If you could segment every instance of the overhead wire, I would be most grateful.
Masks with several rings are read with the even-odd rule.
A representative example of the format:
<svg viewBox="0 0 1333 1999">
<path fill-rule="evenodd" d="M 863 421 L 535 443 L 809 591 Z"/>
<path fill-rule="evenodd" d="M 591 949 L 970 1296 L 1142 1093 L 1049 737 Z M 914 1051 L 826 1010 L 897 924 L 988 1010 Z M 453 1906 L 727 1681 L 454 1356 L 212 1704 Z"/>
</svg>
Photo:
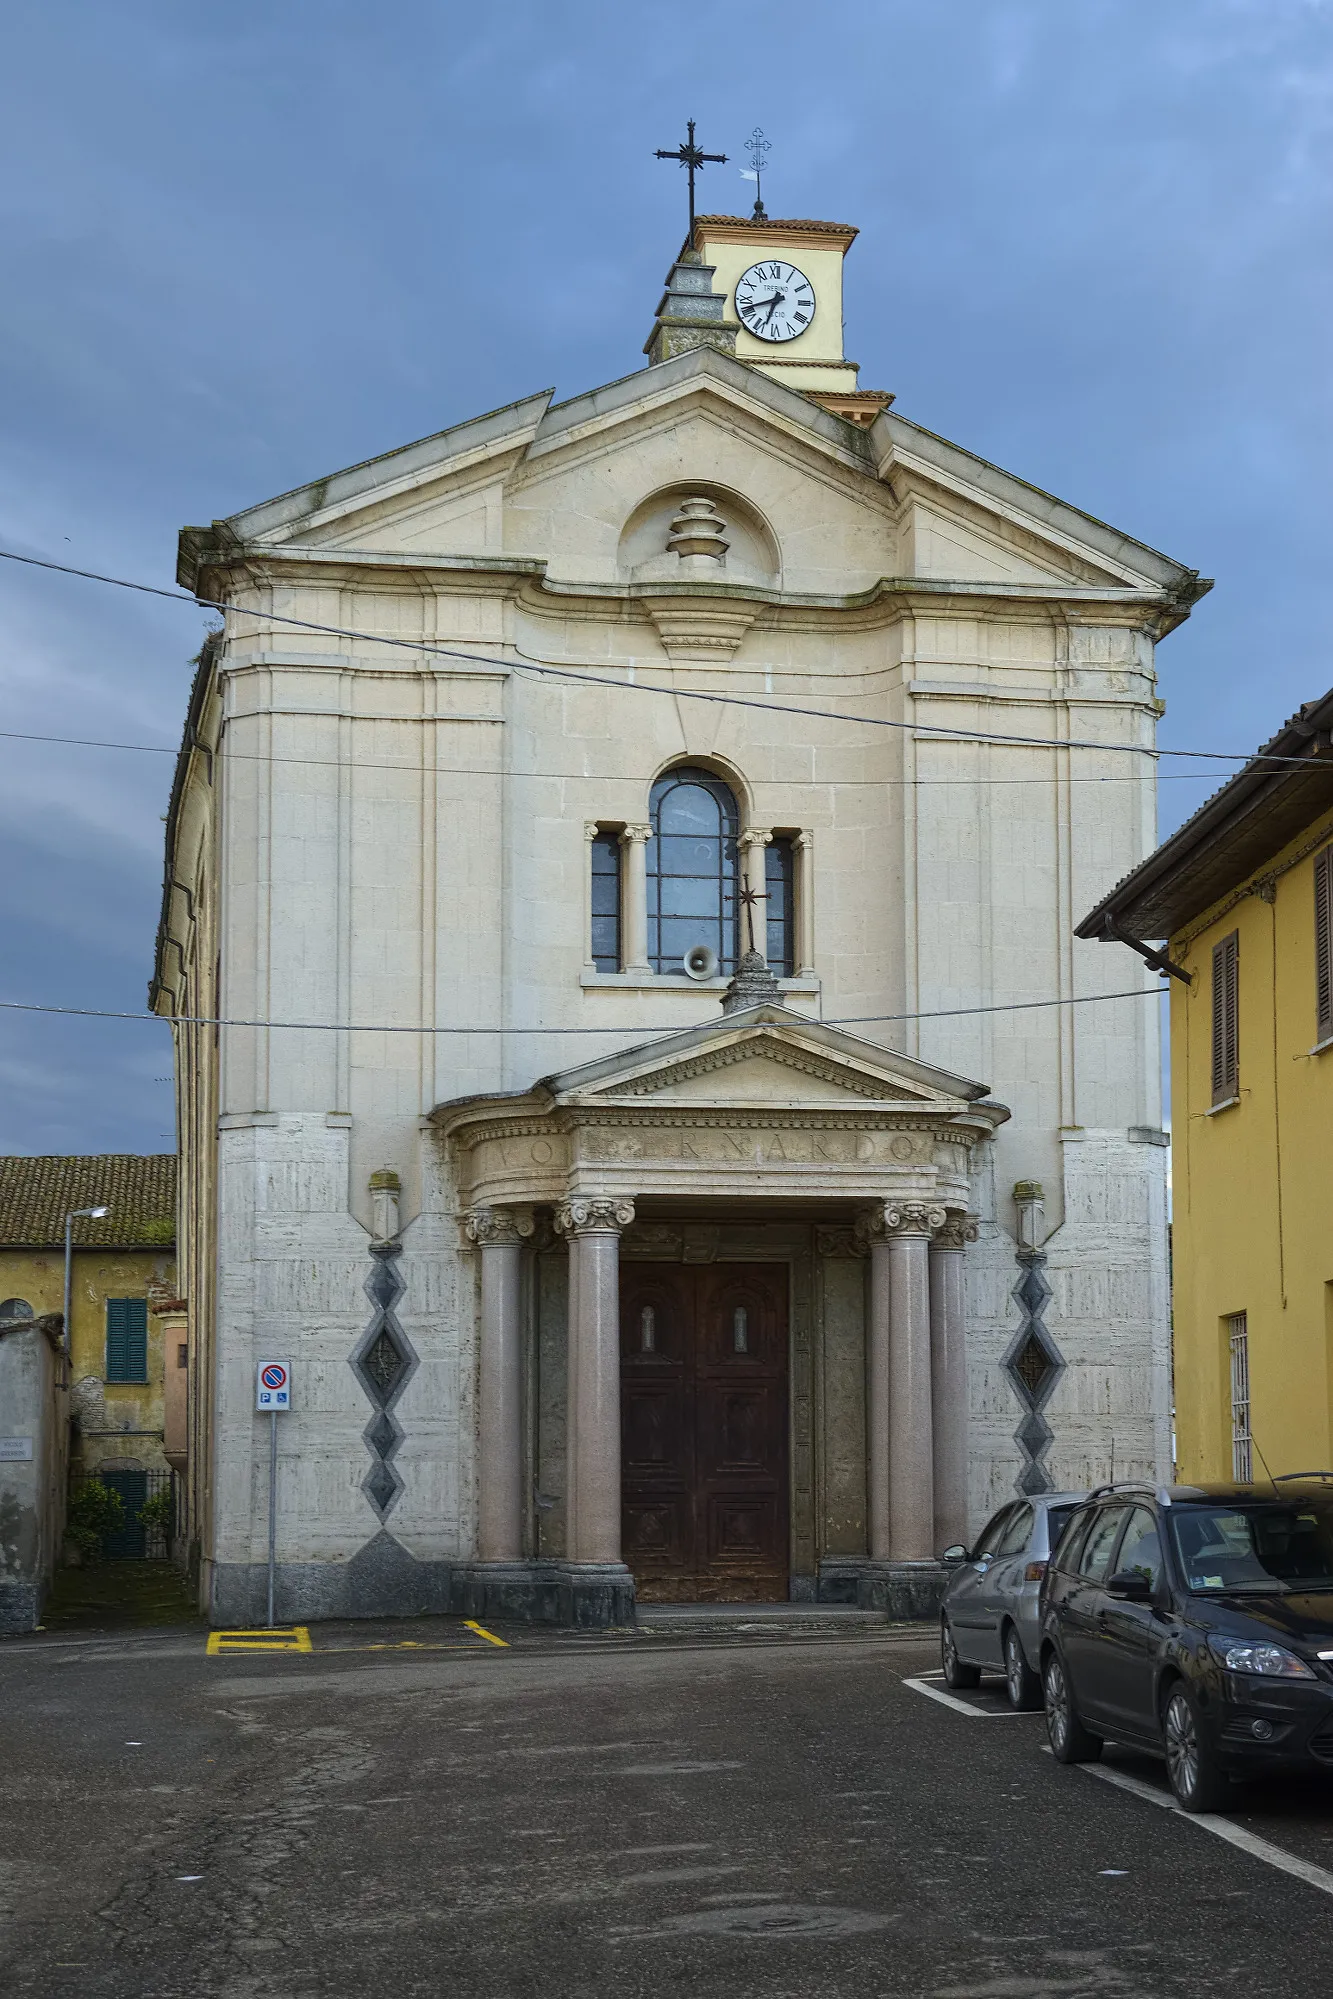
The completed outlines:
<svg viewBox="0 0 1333 1999">
<path fill-rule="evenodd" d="M 792 714 L 803 720 L 826 720 L 863 727 L 885 728 L 923 737 L 1048 750 L 1082 749 L 1150 757 L 1171 756 L 1211 762 L 1249 763 L 1257 754 L 1175 748 L 1163 750 L 1155 746 L 1077 738 L 1037 739 L 1006 732 L 966 730 L 956 726 L 884 717 L 860 716 L 746 696 L 618 678 L 532 659 L 512 648 L 513 657 L 473 652 L 463 648 L 327 624 L 269 610 L 259 610 L 89 570 L 0 548 L 0 559 L 129 590 L 237 618 L 250 618 L 263 627 L 275 624 L 407 650 L 422 656 L 457 659 L 470 664 L 609 689 L 619 689 L 757 710 L 769 714 Z M 1305 763 L 1308 759 L 1273 757 L 1271 763 Z"/>
<path fill-rule="evenodd" d="M 281 1021 L 268 1019 L 178 1015 L 68 1007 L 0 999 L 0 1010 L 63 1016 L 246 1029 L 424 1035 L 575 1035 L 640 1034 L 656 1036 L 686 1032 L 707 1022 L 677 1022 L 661 1025 L 629 1023 L 596 1027 L 518 1027 L 502 1025 L 418 1025 L 315 1021 Z M 1170 988 L 1163 986 L 1126 989 L 1120 991 L 895 1014 L 880 1014 L 811 1018 L 811 1024 L 828 1026 L 883 1025 L 1021 1011 L 1160 995 Z"/>
</svg>

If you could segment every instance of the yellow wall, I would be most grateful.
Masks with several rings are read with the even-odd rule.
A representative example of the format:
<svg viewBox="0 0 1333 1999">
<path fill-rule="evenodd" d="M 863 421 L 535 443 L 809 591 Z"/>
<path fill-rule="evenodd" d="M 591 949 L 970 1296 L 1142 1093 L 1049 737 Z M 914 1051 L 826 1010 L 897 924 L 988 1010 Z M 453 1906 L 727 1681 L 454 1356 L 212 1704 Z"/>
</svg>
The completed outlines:
<svg viewBox="0 0 1333 1999">
<path fill-rule="evenodd" d="M 700 227 L 700 247 L 706 263 L 715 267 L 714 290 L 727 293 L 726 322 L 737 327 L 737 357 L 748 362 L 776 369 L 786 383 L 803 388 L 856 388 L 855 369 L 830 367 L 843 362 L 843 311 L 842 288 L 844 245 L 836 239 L 830 244 L 804 239 L 796 231 L 788 242 L 778 230 L 757 230 L 749 240 L 732 240 L 731 232 L 713 233 L 706 225 Z M 795 339 L 782 343 L 763 342 L 741 326 L 735 308 L 735 283 L 751 265 L 775 258 L 793 264 L 805 274 L 815 291 L 816 311 L 809 327 Z"/>
<path fill-rule="evenodd" d="M 1233 908 L 1221 903 L 1171 941 L 1172 957 L 1196 976 L 1190 989 L 1174 981 L 1171 999 L 1175 1378 L 1179 1475 L 1183 1479 L 1232 1477 L 1230 1373 L 1226 1317 L 1242 1310 L 1248 1315 L 1252 1435 L 1273 1473 L 1333 1467 L 1333 1045 L 1315 1053 L 1314 856 L 1333 836 L 1333 814 L 1326 814 L 1265 866 Z M 1238 1102 L 1211 1114 L 1212 948 L 1233 930 L 1239 933 Z M 1253 1472 L 1264 1474 L 1257 1449 Z"/>
<path fill-rule="evenodd" d="M 163 1331 L 152 1303 L 167 1303 L 175 1294 L 175 1257 L 170 1249 L 78 1249 L 74 1250 L 71 1313 L 71 1392 L 74 1410 L 84 1434 L 73 1441 L 73 1469 L 91 1469 L 110 1460 L 122 1465 L 134 1460 L 145 1469 L 167 1469 L 162 1450 L 163 1410 Z M 131 1297 L 149 1298 L 146 1384 L 105 1382 L 106 1299 Z M 37 1315 L 63 1310 L 64 1251 L 4 1249 L 0 1250 L 0 1299 L 24 1297 Z M 122 1433 L 96 1437 L 93 1430 Z"/>
</svg>

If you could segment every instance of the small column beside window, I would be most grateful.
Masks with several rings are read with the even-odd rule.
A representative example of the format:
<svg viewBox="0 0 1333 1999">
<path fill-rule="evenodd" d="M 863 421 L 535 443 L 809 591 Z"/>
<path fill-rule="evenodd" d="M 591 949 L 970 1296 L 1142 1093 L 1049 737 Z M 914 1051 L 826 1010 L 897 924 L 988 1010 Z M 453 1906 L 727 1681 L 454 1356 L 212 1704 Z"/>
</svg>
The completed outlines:
<svg viewBox="0 0 1333 1999">
<path fill-rule="evenodd" d="M 1238 932 L 1233 932 L 1214 947 L 1212 958 L 1212 1102 L 1215 1107 L 1238 1096 Z"/>
</svg>

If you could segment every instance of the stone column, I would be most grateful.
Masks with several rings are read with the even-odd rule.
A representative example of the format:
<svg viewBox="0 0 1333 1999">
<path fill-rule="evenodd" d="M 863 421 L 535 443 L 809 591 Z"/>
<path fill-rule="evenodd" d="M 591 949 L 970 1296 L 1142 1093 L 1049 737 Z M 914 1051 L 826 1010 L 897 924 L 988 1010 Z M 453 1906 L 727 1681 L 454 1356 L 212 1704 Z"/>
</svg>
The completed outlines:
<svg viewBox="0 0 1333 1999">
<path fill-rule="evenodd" d="M 479 1467 L 478 1556 L 482 1562 L 513 1562 L 522 1558 L 524 1507 L 522 1429 L 522 1397 L 521 1246 L 535 1226 L 528 1210 L 478 1208 L 466 1216 L 466 1233 L 481 1249 L 481 1316 L 479 1350 Z"/>
<path fill-rule="evenodd" d="M 741 919 L 740 932 L 741 955 L 751 948 L 767 964 L 766 883 L 766 866 L 765 851 L 772 839 L 772 832 L 750 829 L 740 834 L 737 844 L 741 855 L 744 887 L 751 891 L 755 899 L 745 909 Z"/>
<path fill-rule="evenodd" d="M 623 853 L 623 907 L 622 962 L 624 971 L 650 977 L 652 970 L 648 960 L 646 864 L 646 844 L 653 836 L 652 827 L 646 824 L 626 825 L 620 836 Z"/>
<path fill-rule="evenodd" d="M 902 1201 L 879 1207 L 859 1225 L 871 1246 L 871 1305 L 867 1367 L 869 1552 L 873 1560 L 916 1561 L 934 1557 L 929 1262 L 929 1237 L 945 1220 L 945 1210 L 919 1201 Z"/>
<path fill-rule="evenodd" d="M 931 1392 L 933 1441 L 934 1527 L 938 1553 L 948 1546 L 967 1543 L 968 1536 L 968 1431 L 969 1397 L 964 1306 L 964 1259 L 966 1243 L 977 1240 L 977 1218 L 951 1211 L 931 1239 L 929 1254 L 931 1345 Z"/>
<path fill-rule="evenodd" d="M 796 878 L 794 885 L 796 909 L 796 940 L 795 969 L 797 977 L 813 977 L 815 972 L 814 909 L 813 880 L 813 833 L 803 830 L 793 841 Z"/>
<path fill-rule="evenodd" d="M 619 1234 L 634 1218 L 634 1204 L 626 1199 L 579 1195 L 556 1211 L 556 1228 L 569 1239 L 567 1557 L 575 1563 L 619 1563 L 621 1517 L 619 1351 Z"/>
</svg>

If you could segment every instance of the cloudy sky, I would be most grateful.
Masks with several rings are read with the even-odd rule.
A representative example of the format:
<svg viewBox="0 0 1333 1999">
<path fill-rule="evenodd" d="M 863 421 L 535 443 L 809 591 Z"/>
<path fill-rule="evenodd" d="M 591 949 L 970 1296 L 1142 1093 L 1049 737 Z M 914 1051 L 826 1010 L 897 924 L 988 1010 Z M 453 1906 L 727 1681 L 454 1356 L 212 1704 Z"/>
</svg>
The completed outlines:
<svg viewBox="0 0 1333 1999">
<path fill-rule="evenodd" d="M 554 383 L 562 397 L 634 370 L 683 220 L 682 176 L 651 158 L 694 115 L 707 148 L 735 155 L 756 123 L 770 136 L 769 212 L 852 221 L 863 231 L 848 267 L 848 350 L 906 414 L 1218 579 L 1215 592 L 1161 653 L 1167 744 L 1245 750 L 1333 680 L 1325 632 L 1330 440 L 1328 197 L 1333 129 L 1333 4 L 1328 0 L 793 0 L 672 8 L 632 1 L 238 0 L 215 10 L 169 0 L 9 0 L 0 50 L 0 546 L 170 586 L 177 532 Z M 0 998 L 139 1011 L 150 968 L 171 757 L 0 740 Z M 0 563 L 0 727 L 175 747 L 203 619 L 197 610 Z M 0 1014 L 0 1151 L 166 1149 L 173 1125 L 164 1028 Z M 708 171 L 705 207 L 742 209 L 751 196 L 733 165 Z M 1164 832 L 1218 780 L 1163 783 Z"/>
</svg>

